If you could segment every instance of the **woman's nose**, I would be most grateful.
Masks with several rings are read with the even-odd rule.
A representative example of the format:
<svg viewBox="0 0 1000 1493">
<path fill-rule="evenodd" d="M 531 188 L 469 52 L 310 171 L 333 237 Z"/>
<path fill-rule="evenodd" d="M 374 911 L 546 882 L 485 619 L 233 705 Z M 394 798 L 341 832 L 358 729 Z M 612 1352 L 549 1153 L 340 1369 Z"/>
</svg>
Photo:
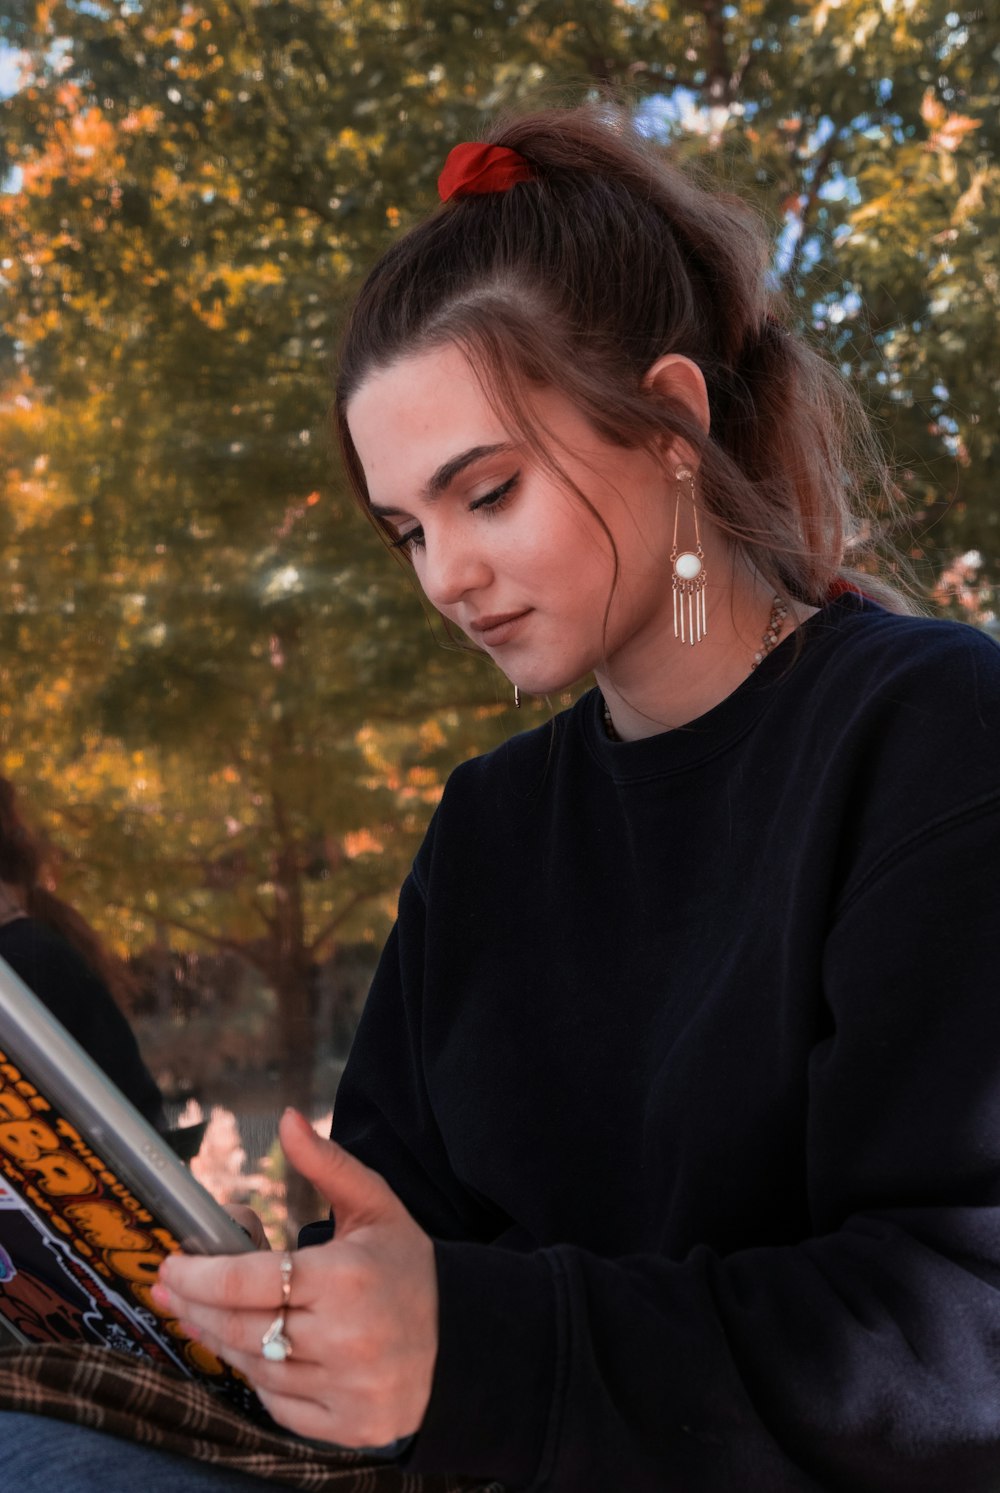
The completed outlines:
<svg viewBox="0 0 1000 1493">
<path fill-rule="evenodd" d="M 425 547 L 420 554 L 417 569 L 418 577 L 425 594 L 434 606 L 441 610 L 455 605 L 468 593 L 486 585 L 492 577 L 492 571 L 479 546 L 469 535 L 437 532 L 427 533 Z"/>
</svg>

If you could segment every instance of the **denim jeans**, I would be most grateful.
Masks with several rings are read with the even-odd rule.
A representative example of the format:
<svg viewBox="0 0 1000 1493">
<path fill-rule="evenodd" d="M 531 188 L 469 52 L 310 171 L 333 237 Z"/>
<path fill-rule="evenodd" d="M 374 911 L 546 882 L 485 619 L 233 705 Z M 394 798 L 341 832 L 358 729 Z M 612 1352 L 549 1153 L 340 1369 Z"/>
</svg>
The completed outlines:
<svg viewBox="0 0 1000 1493">
<path fill-rule="evenodd" d="M 149 1448 L 107 1434 L 46 1417 L 12 1412 L 0 1412 L 0 1474 L 3 1489 L 18 1493 L 117 1493 L 130 1488 L 142 1493 L 259 1493 L 278 1484 Z"/>
</svg>

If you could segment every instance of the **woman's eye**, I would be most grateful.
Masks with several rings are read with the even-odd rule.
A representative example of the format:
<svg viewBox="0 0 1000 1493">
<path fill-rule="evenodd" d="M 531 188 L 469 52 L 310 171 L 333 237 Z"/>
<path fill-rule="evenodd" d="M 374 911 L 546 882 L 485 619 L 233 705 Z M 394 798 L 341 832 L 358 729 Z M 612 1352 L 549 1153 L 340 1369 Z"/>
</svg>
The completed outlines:
<svg viewBox="0 0 1000 1493">
<path fill-rule="evenodd" d="M 399 535 L 389 541 L 391 548 L 403 550 L 409 553 L 414 549 L 423 547 L 425 541 L 422 527 L 418 526 Z"/>
<path fill-rule="evenodd" d="M 502 507 L 504 502 L 511 494 L 519 481 L 520 473 L 515 473 L 513 476 L 499 486 L 470 504 L 470 511 L 484 510 L 489 511 L 496 511 Z"/>
<path fill-rule="evenodd" d="M 469 503 L 469 512 L 482 511 L 488 513 L 498 512 L 513 492 L 520 478 L 519 471 L 494 489 Z M 416 526 L 403 532 L 393 535 L 390 529 L 388 540 L 389 546 L 411 556 L 415 550 L 425 547 L 425 534 L 422 526 Z"/>
</svg>

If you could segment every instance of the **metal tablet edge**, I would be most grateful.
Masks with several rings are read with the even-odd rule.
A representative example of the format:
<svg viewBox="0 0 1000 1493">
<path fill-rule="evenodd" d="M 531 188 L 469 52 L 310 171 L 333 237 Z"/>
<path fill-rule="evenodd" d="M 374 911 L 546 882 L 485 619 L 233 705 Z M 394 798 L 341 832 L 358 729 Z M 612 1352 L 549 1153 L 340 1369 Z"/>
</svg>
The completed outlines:
<svg viewBox="0 0 1000 1493">
<path fill-rule="evenodd" d="M 173 1153 L 167 1144 L 9 965 L 0 957 L 0 1046 L 38 1089 L 81 1132 L 95 1153 L 132 1188 L 142 1203 L 160 1217 L 190 1253 L 235 1254 L 254 1250 L 253 1242 Z"/>
</svg>

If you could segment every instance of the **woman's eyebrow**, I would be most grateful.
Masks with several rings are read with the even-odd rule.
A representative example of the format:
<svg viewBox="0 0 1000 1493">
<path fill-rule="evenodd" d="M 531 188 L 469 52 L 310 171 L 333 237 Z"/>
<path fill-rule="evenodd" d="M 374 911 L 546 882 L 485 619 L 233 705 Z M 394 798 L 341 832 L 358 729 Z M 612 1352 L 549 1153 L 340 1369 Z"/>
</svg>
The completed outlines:
<svg viewBox="0 0 1000 1493">
<path fill-rule="evenodd" d="M 444 462 L 431 476 L 420 495 L 425 501 L 431 501 L 444 492 L 466 468 L 478 461 L 514 449 L 509 442 L 486 445 L 478 445 L 470 448 Z M 369 504 L 370 512 L 377 517 L 388 518 L 404 511 L 398 508 Z"/>
</svg>

